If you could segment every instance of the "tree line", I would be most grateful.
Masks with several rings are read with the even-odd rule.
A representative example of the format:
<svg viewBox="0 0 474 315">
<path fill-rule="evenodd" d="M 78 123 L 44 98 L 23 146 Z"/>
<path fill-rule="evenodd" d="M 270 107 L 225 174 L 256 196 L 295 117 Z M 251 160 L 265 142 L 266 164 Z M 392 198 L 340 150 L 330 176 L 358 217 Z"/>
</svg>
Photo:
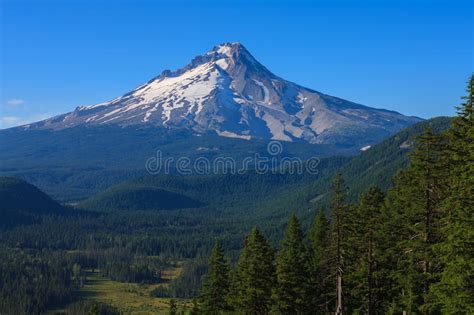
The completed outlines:
<svg viewBox="0 0 474 315">
<path fill-rule="evenodd" d="M 73 293 L 72 272 L 62 258 L 61 254 L 55 253 L 47 255 L 40 253 L 35 255 L 22 251 L 9 249 L 0 247 L 0 256 L 4 258 L 0 260 L 0 313 L 5 314 L 37 314 L 44 313 L 49 306 L 59 304 L 72 299 Z"/>
<path fill-rule="evenodd" d="M 361 195 L 357 204 L 351 204 L 346 201 L 347 189 L 340 173 L 334 180 L 331 203 L 327 217 L 324 210 L 318 211 L 306 236 L 296 216 L 290 218 L 283 238 L 277 252 L 272 248 L 258 228 L 254 228 L 245 239 L 241 254 L 235 266 L 231 266 L 219 241 L 215 244 L 209 259 L 209 269 L 202 286 L 199 301 L 194 310 L 204 314 L 452 314 L 474 314 L 474 95 L 474 77 L 472 75 L 467 88 L 468 94 L 448 130 L 438 135 L 428 129 L 418 138 L 408 166 L 394 177 L 394 186 L 386 194 L 376 187 L 372 187 Z"/>
</svg>

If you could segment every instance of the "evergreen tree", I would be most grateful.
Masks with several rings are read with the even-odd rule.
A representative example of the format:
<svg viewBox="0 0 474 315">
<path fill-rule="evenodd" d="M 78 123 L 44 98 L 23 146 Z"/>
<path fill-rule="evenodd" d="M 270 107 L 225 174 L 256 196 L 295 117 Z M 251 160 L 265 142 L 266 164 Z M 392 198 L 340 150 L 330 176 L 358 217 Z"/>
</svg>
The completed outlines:
<svg viewBox="0 0 474 315">
<path fill-rule="evenodd" d="M 403 288 L 399 282 L 401 274 L 400 271 L 400 259 L 404 257 L 403 249 L 400 247 L 400 243 L 405 233 L 406 226 L 405 217 L 401 208 L 395 206 L 399 190 L 399 187 L 394 187 L 388 193 L 379 215 L 379 220 L 378 229 L 374 235 L 376 239 L 375 256 L 376 263 L 373 280 L 374 288 L 373 292 L 374 296 L 374 302 L 376 309 L 376 314 L 388 314 L 392 315 L 399 314 L 402 307 L 400 301 L 400 291 L 404 293 Z M 380 301 L 378 293 L 382 296 Z"/>
<path fill-rule="evenodd" d="M 347 294 L 344 290 L 344 275 L 345 265 L 348 261 L 348 256 L 351 247 L 348 238 L 351 217 L 350 217 L 351 207 L 345 203 L 346 189 L 341 173 L 337 173 L 334 183 L 333 190 L 333 195 L 330 208 L 331 214 L 331 224 L 328 255 L 329 255 L 328 263 L 332 268 L 331 277 L 335 286 L 334 294 L 332 296 L 335 302 L 335 314 L 341 314 L 345 313 L 346 306 L 343 304 Z"/>
<path fill-rule="evenodd" d="M 467 87 L 468 96 L 464 97 L 465 101 L 458 109 L 458 116 L 454 119 L 451 129 L 446 133 L 449 140 L 449 160 L 451 169 L 448 195 L 443 206 L 445 213 L 442 223 L 443 241 L 435 248 L 437 256 L 443 264 L 443 270 L 439 273 L 440 281 L 432 286 L 431 290 L 436 297 L 443 313 L 450 314 L 474 314 L 474 308 L 474 182 L 474 74 L 472 74 Z"/>
<path fill-rule="evenodd" d="M 439 228 L 440 219 L 442 215 L 441 203 L 446 192 L 446 185 L 448 177 L 443 138 L 433 134 L 428 128 L 423 135 L 418 139 L 416 148 L 412 154 L 410 163 L 407 169 L 399 173 L 390 199 L 393 212 L 398 211 L 398 240 L 396 246 L 398 259 L 396 270 L 393 275 L 396 280 L 399 291 L 398 306 L 408 312 L 422 312 L 427 314 L 435 310 L 435 301 L 429 291 L 430 285 L 436 282 L 436 275 L 441 267 L 438 260 L 434 256 L 433 251 L 435 244 L 439 243 L 442 237 Z"/>
<path fill-rule="evenodd" d="M 353 235 L 351 235 L 356 263 L 350 271 L 349 277 L 351 278 L 350 282 L 356 284 L 352 287 L 351 294 L 354 309 L 360 313 L 371 315 L 377 313 L 382 314 L 383 306 L 383 301 L 387 293 L 382 288 L 384 272 L 381 270 L 380 249 L 384 237 L 379 233 L 382 229 L 383 222 L 381 214 L 385 196 L 383 192 L 377 187 L 371 187 L 366 193 L 361 196 L 359 205 L 356 209 L 356 215 L 354 221 L 354 226 Z"/>
<path fill-rule="evenodd" d="M 215 245 L 211 253 L 209 260 L 209 268 L 207 276 L 204 280 L 201 295 L 201 303 L 202 311 L 206 314 L 220 314 L 224 311 L 229 310 L 228 295 L 230 288 L 230 267 L 228 262 L 224 256 L 224 251 L 220 241 L 216 241 Z"/>
<path fill-rule="evenodd" d="M 290 219 L 283 239 L 281 243 L 276 262 L 276 271 L 277 281 L 275 291 L 275 306 L 278 313 L 283 314 L 308 314 L 312 311 L 309 287 L 311 278 L 309 277 L 310 273 L 309 255 L 304 243 L 304 235 L 297 218 L 294 214 Z"/>
<path fill-rule="evenodd" d="M 333 283 L 328 281 L 329 270 L 328 269 L 327 257 L 329 233 L 329 228 L 330 226 L 323 209 L 321 209 L 315 217 L 311 225 L 309 233 L 311 262 L 311 292 L 312 300 L 311 304 L 318 313 L 325 313 L 329 312 L 328 305 L 329 300 L 327 292 L 333 289 Z"/>
<path fill-rule="evenodd" d="M 315 217 L 311 225 L 308 237 L 311 243 L 311 247 L 312 259 L 315 266 L 321 265 L 324 260 L 325 252 L 328 244 L 329 222 L 322 208 L 318 213 Z"/>
<path fill-rule="evenodd" d="M 232 298 L 232 302 L 238 314 L 259 315 L 269 314 L 271 302 L 272 287 L 275 281 L 275 275 L 274 256 L 273 251 L 263 236 L 257 228 L 254 228 L 245 240 L 243 249 L 233 276 Z"/>
</svg>

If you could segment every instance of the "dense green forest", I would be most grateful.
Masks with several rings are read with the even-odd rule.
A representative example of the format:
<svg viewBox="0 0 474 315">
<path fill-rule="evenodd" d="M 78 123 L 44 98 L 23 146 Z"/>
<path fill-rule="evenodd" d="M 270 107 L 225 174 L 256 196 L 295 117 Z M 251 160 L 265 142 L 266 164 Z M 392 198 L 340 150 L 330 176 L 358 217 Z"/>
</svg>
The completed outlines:
<svg viewBox="0 0 474 315">
<path fill-rule="evenodd" d="M 473 79 L 470 80 L 468 96 L 454 119 L 436 118 L 410 127 L 353 158 L 341 157 L 320 159 L 320 173 L 299 175 L 286 173 L 257 174 L 251 171 L 237 175 L 187 176 L 161 175 L 140 177 L 109 188 L 73 208 L 60 205 L 35 187 L 19 179 L 0 178 L 0 314 L 40 314 L 59 306 L 68 314 L 115 314 L 120 311 L 109 305 L 82 301 L 78 293 L 88 280 L 90 270 L 110 280 L 126 283 L 157 284 L 166 281 L 165 270 L 178 265 L 183 271 L 165 287 L 158 287 L 149 294 L 153 297 L 196 299 L 189 311 L 193 314 L 325 314 L 329 313 L 398 314 L 405 310 L 408 314 L 473 314 L 473 270 L 474 148 Z"/>
<path fill-rule="evenodd" d="M 217 241 L 209 259 L 209 270 L 200 292 L 200 303 L 194 311 L 204 314 L 445 314 L 474 314 L 474 79 L 474 75 L 469 82 L 468 95 L 450 129 L 438 135 L 428 128 L 418 140 L 407 167 L 396 175 L 394 185 L 386 194 L 376 186 L 367 189 L 355 204 L 347 203 L 347 187 L 340 172 L 335 176 L 327 218 L 323 209 L 315 217 L 306 237 L 296 216 L 291 216 L 277 251 L 273 250 L 258 228 L 254 228 L 245 239 L 237 264 L 232 268 L 219 241 Z"/>
<path fill-rule="evenodd" d="M 231 157 L 241 164 L 243 159 L 257 152 L 263 156 L 268 156 L 266 149 L 269 141 L 257 139 L 251 141 L 222 137 L 214 133 L 208 133 L 198 136 L 187 130 L 161 128 L 156 126 L 129 127 L 103 125 L 91 127 L 75 127 L 57 131 L 43 130 L 24 130 L 20 132 L 15 128 L 0 131 L 0 161 L 0 175 L 19 177 L 39 187 L 57 200 L 68 202 L 75 202 L 90 196 L 120 182 L 147 174 L 144 166 L 148 158 L 156 156 L 158 149 L 163 155 L 163 159 L 186 156 L 192 160 L 203 157 L 211 160 L 221 157 Z M 283 142 L 282 144 L 284 155 L 291 157 L 298 157 L 305 160 L 314 156 L 324 158 L 336 155 L 357 155 L 358 147 L 350 148 L 308 144 L 303 142 Z"/>
</svg>

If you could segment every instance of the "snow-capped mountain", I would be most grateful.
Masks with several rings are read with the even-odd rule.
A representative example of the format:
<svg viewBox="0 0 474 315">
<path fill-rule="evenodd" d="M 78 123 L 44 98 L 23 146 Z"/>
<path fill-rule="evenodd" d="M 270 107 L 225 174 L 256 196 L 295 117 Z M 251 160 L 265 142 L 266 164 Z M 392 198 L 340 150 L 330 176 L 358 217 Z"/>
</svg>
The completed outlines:
<svg viewBox="0 0 474 315">
<path fill-rule="evenodd" d="M 166 71 L 130 92 L 110 101 L 90 106 L 78 106 L 74 111 L 23 127 L 29 129 L 62 129 L 80 125 L 112 124 L 125 125 L 151 124 L 168 128 L 185 128 L 197 133 L 213 131 L 224 137 L 275 139 L 285 141 L 303 140 L 311 143 L 352 144 L 358 143 L 369 145 L 421 119 L 414 117 L 408 117 L 393 111 L 372 108 L 320 93 L 285 80 L 273 74 L 261 64 L 239 43 L 227 43 L 217 46 L 205 54 L 194 58 L 188 66 L 175 71 Z"/>
</svg>

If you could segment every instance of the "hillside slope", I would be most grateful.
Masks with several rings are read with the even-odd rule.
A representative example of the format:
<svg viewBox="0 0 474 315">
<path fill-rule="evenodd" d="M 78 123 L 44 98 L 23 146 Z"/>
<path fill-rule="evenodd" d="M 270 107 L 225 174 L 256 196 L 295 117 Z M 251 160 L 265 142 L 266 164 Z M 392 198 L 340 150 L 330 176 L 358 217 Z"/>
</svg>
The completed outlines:
<svg viewBox="0 0 474 315">
<path fill-rule="evenodd" d="M 313 216 L 315 211 L 322 207 L 327 208 L 330 202 L 333 179 L 336 172 L 341 172 L 348 189 L 348 202 L 355 202 L 361 193 L 365 192 L 370 187 L 375 185 L 386 191 L 391 187 L 394 175 L 406 166 L 409 160 L 409 154 L 414 146 L 417 137 L 428 127 L 437 133 L 444 131 L 450 126 L 451 118 L 445 117 L 437 117 L 411 126 L 367 150 L 344 165 L 340 168 L 329 173 L 317 180 L 302 187 L 297 188 L 273 200 L 261 203 L 257 206 L 258 212 L 255 217 L 265 220 L 285 218 L 292 212 L 297 212 L 302 216 L 308 218 Z"/>
<path fill-rule="evenodd" d="M 321 160 L 318 166 L 319 170 L 318 174 L 303 173 L 302 175 L 289 173 L 269 172 L 265 174 L 260 174 L 254 171 L 247 171 L 241 174 L 222 174 L 199 176 L 195 175 L 191 176 L 165 175 L 146 176 L 124 182 L 99 193 L 78 205 L 82 208 L 106 211 L 138 209 L 146 210 L 163 209 L 160 205 L 160 195 L 147 194 L 154 191 L 174 195 L 176 204 L 174 208 L 179 208 L 203 206 L 209 211 L 224 213 L 231 215 L 252 210 L 255 204 L 260 201 L 269 199 L 285 193 L 288 190 L 315 181 L 322 176 L 331 172 L 340 167 L 350 159 L 346 157 L 336 157 Z M 136 195 L 149 195 L 149 198 L 142 198 Z M 174 207 L 170 203 L 168 209 Z"/>
<path fill-rule="evenodd" d="M 87 209 L 98 211 L 127 211 L 150 210 L 170 210 L 188 208 L 195 208 L 200 207 L 202 203 L 183 194 L 175 193 L 167 190 L 154 187 L 144 186 L 121 185 L 121 186 L 112 188 L 98 194 L 84 202 L 80 206 Z"/>
<path fill-rule="evenodd" d="M 85 208 L 105 211 L 143 209 L 162 209 L 159 199 L 161 194 L 154 196 L 150 194 L 148 199 L 136 195 L 146 196 L 151 190 L 176 194 L 176 208 L 193 208 L 198 205 L 181 203 L 181 198 L 188 198 L 199 203 L 201 213 L 212 215 L 219 213 L 224 220 L 248 221 L 248 225 L 261 221 L 266 223 L 273 222 L 277 225 L 292 212 L 297 212 L 304 216 L 311 216 L 314 209 L 327 206 L 330 200 L 330 193 L 335 172 L 341 171 L 349 188 L 348 197 L 350 201 L 356 201 L 359 195 L 372 185 L 377 185 L 386 191 L 390 187 L 393 176 L 406 165 L 409 153 L 413 146 L 416 137 L 428 126 L 438 133 L 449 126 L 450 118 L 442 117 L 425 121 L 407 128 L 379 144 L 372 147 L 358 156 L 352 158 L 344 157 L 323 159 L 320 164 L 320 172 L 314 175 L 307 173 L 300 174 L 272 173 L 260 174 L 254 171 L 248 171 L 242 174 L 229 174 L 197 176 L 186 176 L 166 175 L 146 176 L 124 182 L 96 195 L 79 205 Z"/>
<path fill-rule="evenodd" d="M 20 224 L 27 224 L 35 222 L 38 217 L 44 215 L 59 215 L 67 212 L 64 208 L 39 189 L 23 180 L 11 177 L 0 177 L 0 228 L 10 227 Z"/>
<path fill-rule="evenodd" d="M 34 214 L 48 214 L 57 213 L 62 210 L 62 206 L 53 200 L 39 189 L 23 180 L 11 177 L 0 177 L 0 212 L 11 210 L 16 210 Z"/>
<path fill-rule="evenodd" d="M 59 201 L 77 201 L 88 197 L 111 186 L 131 178 L 142 176 L 146 174 L 145 164 L 148 159 L 156 156 L 159 150 L 163 159 L 172 158 L 176 161 L 179 157 L 186 157 L 193 161 L 200 157 L 213 160 L 218 157 L 233 158 L 239 166 L 246 157 L 254 157 L 256 153 L 267 155 L 268 140 L 256 139 L 252 141 L 221 137 L 212 133 L 201 134 L 198 136 L 188 130 L 173 130 L 148 126 L 139 127 L 133 126 L 124 127 L 113 125 L 77 127 L 56 131 L 46 130 L 22 130 L 16 129 L 0 130 L 0 175 L 19 177 L 35 185 Z M 314 145 L 303 142 L 282 142 L 282 156 L 298 157 L 304 160 L 314 156 L 323 158 L 334 155 L 348 155 L 353 153 L 350 149 L 338 148 L 328 145 Z"/>
</svg>

